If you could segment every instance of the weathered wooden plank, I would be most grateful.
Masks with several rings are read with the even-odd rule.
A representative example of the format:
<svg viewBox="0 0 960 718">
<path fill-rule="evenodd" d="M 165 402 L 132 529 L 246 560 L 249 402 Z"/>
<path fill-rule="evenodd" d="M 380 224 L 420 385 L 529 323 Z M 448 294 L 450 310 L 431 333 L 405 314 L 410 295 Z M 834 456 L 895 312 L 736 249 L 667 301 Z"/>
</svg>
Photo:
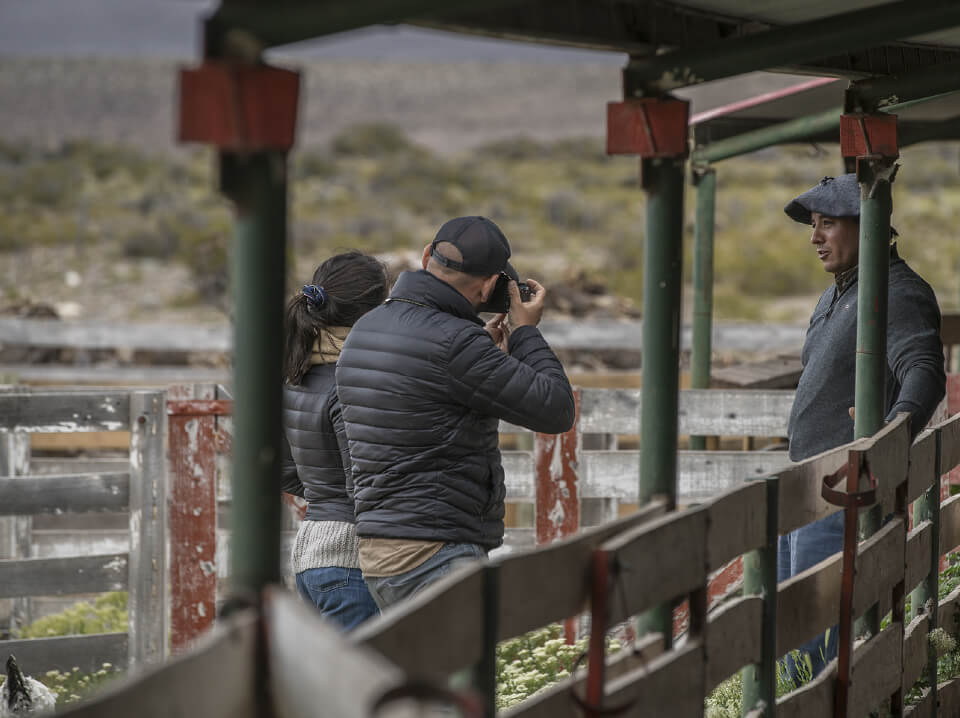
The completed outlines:
<svg viewBox="0 0 960 718">
<path fill-rule="evenodd" d="M 955 637 L 960 637 L 960 586 L 959 586 L 938 602 L 937 619 L 937 626 Z"/>
<path fill-rule="evenodd" d="M 498 558 L 501 590 L 499 625 L 499 638 L 505 639 L 577 614 L 584 609 L 589 598 L 593 550 L 612 537 L 655 520 L 664 513 L 665 505 L 661 500 L 644 507 L 641 511 L 617 521 L 583 530 L 580 534 L 540 548 L 536 551 L 519 552 Z M 537 601 L 530 600 L 532 595 L 548 595 L 550 600 Z"/>
<path fill-rule="evenodd" d="M 778 526 L 781 535 L 836 513 L 841 509 L 826 502 L 821 495 L 823 477 L 834 473 L 847 463 L 848 449 L 858 446 L 856 442 L 820 454 L 788 467 L 778 472 L 779 511 Z M 843 488 L 846 482 L 842 482 L 838 488 Z"/>
<path fill-rule="evenodd" d="M 498 714 L 502 718 L 582 718 L 583 712 L 570 698 L 570 690 L 575 691 L 577 695 L 583 696 L 587 673 L 586 668 L 581 668 L 572 678 L 561 681 L 535 694 L 526 700 Z M 609 681 L 648 664 L 663 652 L 662 634 L 649 634 L 635 642 L 631 647 L 622 650 L 607 659 L 605 678 Z"/>
<path fill-rule="evenodd" d="M 80 474 L 53 476 L 23 476 L 12 478 L 0 478 L 0 515 L 20 515 L 126 511 L 129 504 L 129 471 L 125 472 Z"/>
<path fill-rule="evenodd" d="M 67 529 L 34 529 L 32 533 L 32 558 L 67 558 L 83 555 L 101 555 L 129 552 L 129 528 L 120 530 L 108 529 L 92 531 L 79 531 Z"/>
<path fill-rule="evenodd" d="M 159 388 L 181 383 L 225 382 L 232 380 L 232 371 L 228 368 L 179 365 L 167 366 L 90 366 L 39 364 L 4 364 L 4 375 L 14 377 L 17 382 L 50 385 L 61 384 L 122 387 L 138 386 Z"/>
<path fill-rule="evenodd" d="M 19 430 L 33 432 L 117 431 L 129 428 L 129 392 L 53 393 L 25 392 L 21 393 L 0 394 L 0 429 Z"/>
<path fill-rule="evenodd" d="M 928 661 L 928 641 L 929 621 L 926 615 L 920 614 L 907 627 L 904 633 L 902 687 L 905 696 L 924 671 Z"/>
<path fill-rule="evenodd" d="M 70 718 L 169 718 L 173 716 L 202 716 L 206 718 L 255 718 L 258 714 L 258 689 L 262 688 L 263 674 L 257 672 L 257 637 L 260 625 L 251 611 L 235 615 L 221 622 L 197 643 L 193 651 L 166 663 L 159 669 L 131 674 L 129 678 L 108 686 L 92 700 L 58 714 Z"/>
<path fill-rule="evenodd" d="M 762 614 L 763 600 L 760 596 L 746 596 L 733 601 L 709 615 L 707 628 L 705 692 L 709 692 L 721 682 L 746 665 L 760 662 L 761 656 Z"/>
<path fill-rule="evenodd" d="M 940 716 L 960 716 L 960 678 L 953 678 L 955 679 L 938 684 L 937 692 L 938 704 L 934 709 L 935 715 Z"/>
<path fill-rule="evenodd" d="M 708 514 L 707 527 L 707 571 L 717 571 L 733 558 L 765 544 L 767 505 L 765 480 L 758 480 L 745 483 L 712 500 L 704 507 Z"/>
<path fill-rule="evenodd" d="M 941 504 L 940 515 L 939 550 L 941 556 L 960 545 L 960 495 L 954 495 Z"/>
<path fill-rule="evenodd" d="M 905 707 L 904 714 L 905 718 L 933 718 L 933 695 L 929 688 L 922 690 L 922 695 L 919 701 L 912 705 Z"/>
<path fill-rule="evenodd" d="M 932 536 L 932 523 L 924 520 L 908 533 L 906 549 L 905 589 L 908 593 L 920 583 L 930 572 L 930 563 Z"/>
<path fill-rule="evenodd" d="M 641 667 L 608 683 L 605 704 L 610 706 L 631 705 L 634 709 L 627 711 L 628 715 L 645 715 L 655 706 L 657 714 L 674 718 L 701 718 L 703 711 L 704 689 L 704 646 L 699 640 L 692 640 L 675 650 L 665 653 L 651 661 L 648 666 Z"/>
<path fill-rule="evenodd" d="M 865 440 L 867 447 L 865 451 L 865 459 L 873 475 L 877 480 L 877 500 L 883 508 L 884 515 L 893 511 L 896 491 L 907 478 L 910 444 L 909 414 L 902 413 L 873 436 Z"/>
<path fill-rule="evenodd" d="M 706 509 L 700 508 L 669 514 L 617 535 L 599 547 L 608 552 L 615 592 L 624 596 L 622 601 L 611 602 L 609 620 L 611 625 L 643 611 L 663 601 L 674 598 L 706 584 Z"/>
<path fill-rule="evenodd" d="M 579 482 L 577 473 L 580 439 L 579 424 L 575 421 L 571 430 L 559 435 L 536 433 L 534 445 L 536 480 L 534 504 L 534 521 L 537 544 L 545 544 L 576 533 L 580 526 L 580 507 Z M 575 411 L 579 413 L 579 390 L 574 390 Z"/>
<path fill-rule="evenodd" d="M 419 676 L 444 677 L 461 668 L 475 664 L 480 659 L 483 641 L 482 600 L 484 563 L 479 561 L 461 567 L 416 594 L 400 606 L 362 624 L 352 635 L 357 642 L 368 645 L 408 673 Z M 501 577 L 501 587 L 507 584 Z"/>
<path fill-rule="evenodd" d="M 34 476 L 51 476 L 69 474 L 110 474 L 128 471 L 129 459 L 126 455 L 122 458 L 98 457 L 94 458 L 80 457 L 42 457 L 32 456 L 30 462 L 30 474 Z"/>
<path fill-rule="evenodd" d="M 895 518 L 882 527 L 878 532 L 860 544 L 858 548 L 856 563 L 856 581 L 853 599 L 854 617 L 862 615 L 870 606 L 889 598 L 890 589 L 904 579 L 905 528 L 903 518 Z"/>
<path fill-rule="evenodd" d="M 941 469 L 942 473 L 946 473 L 960 465 L 960 414 L 957 414 L 936 427 L 940 430 L 941 438 Z"/>
<path fill-rule="evenodd" d="M 324 621 L 305 604 L 286 591 L 274 589 L 267 591 L 265 604 L 267 643 L 270 668 L 270 691 L 278 718 L 312 718 L 320 713 L 343 718 L 367 718 L 374 715 L 373 704 L 384 692 L 402 684 L 405 679 L 404 672 L 375 651 L 348 638 L 332 624 Z M 331 670 L 331 662 L 323 657 L 335 660 L 335 670 Z M 315 656 L 318 660 L 304 660 L 304 656 Z M 411 705 L 409 715 L 417 715 Z"/>
<path fill-rule="evenodd" d="M 892 622 L 883 631 L 855 649 L 851 671 L 851 683 L 849 697 L 849 716 L 865 716 L 882 703 L 884 699 L 899 689 L 901 684 L 903 637 L 903 623 Z"/>
<path fill-rule="evenodd" d="M 164 445 L 166 417 L 163 392 L 131 392 L 129 402 L 131 433 L 130 458 L 131 467 L 130 480 L 129 524 L 130 528 L 128 625 L 131 664 L 141 666 L 162 662 L 168 651 L 168 618 L 165 603 L 167 591 L 166 542 L 167 487 Z"/>
<path fill-rule="evenodd" d="M 170 415 L 168 402 L 168 438 L 170 469 L 170 484 L 169 533 L 171 601 L 171 650 L 177 652 L 186 649 L 196 637 L 210 628 L 215 616 L 216 590 L 216 515 L 215 416 Z M 194 386 L 170 387 L 168 399 L 201 401 L 214 399 L 217 393 L 214 385 Z"/>
<path fill-rule="evenodd" d="M 506 500 L 533 500 L 535 496 L 534 483 L 535 465 L 533 452 L 525 451 L 501 451 L 502 464 L 505 475 Z"/>
<path fill-rule="evenodd" d="M 232 345 L 232 338 L 229 324 L 204 325 L 190 324 L 178 325 L 159 323 L 121 322 L 89 320 L 74 320 L 68 321 L 12 318 L 0 319 L 0 344 L 42 347 L 66 347 L 86 349 L 111 349 L 122 348 L 161 351 L 204 352 L 228 352 Z"/>
<path fill-rule="evenodd" d="M 77 557 L 73 558 L 0 560 L 0 598 L 31 596 L 50 596 L 125 590 L 127 586 L 127 554 L 107 555 Z"/>
<path fill-rule="evenodd" d="M 679 434 L 707 435 L 786 436 L 787 421 L 794 396 L 793 391 L 759 390 L 681 390 L 679 401 Z M 610 390 L 582 389 L 581 432 L 589 433 L 640 434 L 640 390 Z"/>
<path fill-rule="evenodd" d="M 932 430 L 927 430 L 921 433 L 910 448 L 908 474 L 907 503 L 913 503 L 936 479 L 936 433 Z"/>
<path fill-rule="evenodd" d="M 839 612 L 839 606 L 842 554 L 838 553 L 780 584 L 777 599 L 777 630 L 776 653 L 782 656 L 836 623 Z"/>
<path fill-rule="evenodd" d="M 820 675 L 800 688 L 778 699 L 775 714 L 778 718 L 800 718 L 825 717 L 834 715 L 834 686 L 837 663 L 834 659 Z M 781 619 L 778 615 L 778 624 Z"/>
<path fill-rule="evenodd" d="M 83 673 L 92 673 L 101 669 L 104 663 L 109 663 L 115 666 L 123 666 L 127 663 L 127 633 L 111 633 L 47 638 L 0 641 L 0 655 L 15 655 L 22 669 L 29 674 L 37 674 L 52 670 L 70 673 L 75 666 Z"/>
</svg>

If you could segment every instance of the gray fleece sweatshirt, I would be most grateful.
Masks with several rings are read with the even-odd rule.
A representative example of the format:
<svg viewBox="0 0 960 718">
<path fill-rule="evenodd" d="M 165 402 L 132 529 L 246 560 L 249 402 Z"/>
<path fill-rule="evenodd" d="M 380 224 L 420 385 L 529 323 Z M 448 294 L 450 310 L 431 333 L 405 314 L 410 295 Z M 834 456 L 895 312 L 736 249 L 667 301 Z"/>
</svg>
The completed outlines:
<svg viewBox="0 0 960 718">
<path fill-rule="evenodd" d="M 847 412 L 855 401 L 855 382 L 858 282 L 855 278 L 840 290 L 834 284 L 823 293 L 812 315 L 802 351 L 803 368 L 790 416 L 788 430 L 790 459 L 799 461 L 853 440 L 854 423 Z M 945 393 L 944 355 L 940 335 L 941 315 L 933 289 L 900 258 L 894 245 L 891 249 L 889 276 L 886 391 L 887 421 L 904 411 L 911 414 L 911 429 L 914 436 L 922 430 Z"/>
</svg>

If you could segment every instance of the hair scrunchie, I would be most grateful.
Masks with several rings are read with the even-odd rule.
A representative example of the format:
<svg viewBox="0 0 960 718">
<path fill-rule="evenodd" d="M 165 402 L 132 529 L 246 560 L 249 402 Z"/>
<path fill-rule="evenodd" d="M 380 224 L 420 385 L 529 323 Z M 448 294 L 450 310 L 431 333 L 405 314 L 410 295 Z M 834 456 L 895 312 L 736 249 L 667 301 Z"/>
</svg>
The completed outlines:
<svg viewBox="0 0 960 718">
<path fill-rule="evenodd" d="M 322 308 L 326 302 L 326 292 L 322 287 L 314 285 L 304 285 L 301 292 L 307 299 L 310 305 L 317 308 Z"/>
</svg>

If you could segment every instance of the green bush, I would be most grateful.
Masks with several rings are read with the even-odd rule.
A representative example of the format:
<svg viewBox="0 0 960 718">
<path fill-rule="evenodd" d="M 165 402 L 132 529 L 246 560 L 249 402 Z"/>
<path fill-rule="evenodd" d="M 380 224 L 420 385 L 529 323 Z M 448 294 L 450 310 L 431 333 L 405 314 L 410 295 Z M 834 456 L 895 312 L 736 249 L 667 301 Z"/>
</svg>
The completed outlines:
<svg viewBox="0 0 960 718">
<path fill-rule="evenodd" d="M 18 631 L 17 636 L 22 639 L 51 637 L 56 636 L 127 632 L 127 592 L 111 592 L 98 596 L 92 604 L 88 602 L 79 602 L 59 613 L 43 617 L 23 627 Z"/>
<path fill-rule="evenodd" d="M 373 158 L 392 155 L 403 152 L 417 151 L 417 146 L 412 143 L 404 131 L 398 127 L 387 123 L 369 123 L 355 125 L 342 131 L 331 140 L 330 147 L 334 154 L 344 156 L 359 156 Z"/>
</svg>

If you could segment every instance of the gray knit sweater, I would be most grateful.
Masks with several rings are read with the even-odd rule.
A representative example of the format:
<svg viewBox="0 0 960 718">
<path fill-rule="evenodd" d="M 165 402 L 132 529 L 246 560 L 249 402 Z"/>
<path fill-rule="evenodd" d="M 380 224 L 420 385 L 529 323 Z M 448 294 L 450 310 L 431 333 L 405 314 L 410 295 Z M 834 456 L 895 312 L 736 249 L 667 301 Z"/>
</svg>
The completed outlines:
<svg viewBox="0 0 960 718">
<path fill-rule="evenodd" d="M 847 410 L 854 405 L 856 351 L 858 282 L 854 278 L 840 290 L 834 284 L 822 295 L 812 315 L 802 351 L 803 369 L 792 408 L 788 429 L 790 459 L 799 461 L 853 440 L 854 423 Z M 902 412 L 910 412 L 913 436 L 925 426 L 945 392 L 944 356 L 940 335 L 940 311 L 932 288 L 901 259 L 892 246 L 889 276 L 886 396 L 887 420 Z"/>
</svg>

